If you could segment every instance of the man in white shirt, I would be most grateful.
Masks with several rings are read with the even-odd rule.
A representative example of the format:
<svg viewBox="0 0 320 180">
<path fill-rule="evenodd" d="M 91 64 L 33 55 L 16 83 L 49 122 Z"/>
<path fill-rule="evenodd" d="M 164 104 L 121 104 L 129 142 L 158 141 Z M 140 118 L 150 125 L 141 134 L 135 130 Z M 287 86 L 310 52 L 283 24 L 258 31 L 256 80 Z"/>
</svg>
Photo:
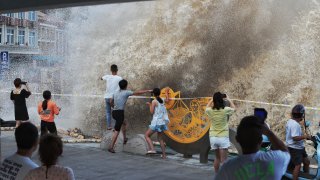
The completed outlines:
<svg viewBox="0 0 320 180">
<path fill-rule="evenodd" d="M 30 159 L 33 153 L 37 148 L 38 142 L 38 137 L 39 137 L 37 128 L 31 123 L 29 122 L 25 122 L 20 125 L 20 126 L 16 128 L 15 133 L 15 137 L 18 149 L 16 153 L 8 157 L 1 163 L 0 170 L 0 179 L 3 180 L 13 180 L 11 179 L 19 180 L 23 180 L 30 170 L 31 170 L 38 167 L 38 165 L 36 164 Z"/>
<path fill-rule="evenodd" d="M 242 119 L 237 129 L 237 134 L 236 138 L 241 146 L 244 155 L 239 155 L 238 157 L 231 159 L 224 163 L 221 168 L 216 175 L 215 179 L 220 180 L 241 180 L 245 179 L 256 180 L 265 179 L 280 180 L 286 171 L 290 158 L 287 147 L 285 145 L 266 125 L 262 120 L 255 116 L 247 116 Z M 261 147 L 262 141 L 262 134 L 266 135 L 269 139 L 272 144 L 272 150 L 267 152 L 259 151 Z"/>
<path fill-rule="evenodd" d="M 302 142 L 306 139 L 311 139 L 310 135 L 303 135 L 301 127 L 299 123 L 304 119 L 305 113 L 305 109 L 303 105 L 299 104 L 297 104 L 297 105 L 293 107 L 291 115 L 293 119 L 289 119 L 286 125 L 286 143 L 288 147 L 291 157 L 290 163 L 288 169 L 293 171 L 292 175 L 294 180 L 298 179 L 298 175 L 300 171 L 301 167 L 302 162 L 304 164 L 303 169 L 305 173 L 308 173 L 309 171 L 310 160 L 309 160 L 304 146 L 304 142 Z"/>
<path fill-rule="evenodd" d="M 123 79 L 121 77 L 117 75 L 118 69 L 117 65 L 113 64 L 112 66 L 111 64 L 111 71 L 112 75 L 105 75 L 100 79 L 106 81 L 106 92 L 104 98 L 105 96 L 106 108 L 106 116 L 107 126 L 107 130 L 111 130 L 112 129 L 111 118 L 111 103 L 113 96 L 114 93 L 120 90 L 119 85 L 119 81 Z"/>
</svg>

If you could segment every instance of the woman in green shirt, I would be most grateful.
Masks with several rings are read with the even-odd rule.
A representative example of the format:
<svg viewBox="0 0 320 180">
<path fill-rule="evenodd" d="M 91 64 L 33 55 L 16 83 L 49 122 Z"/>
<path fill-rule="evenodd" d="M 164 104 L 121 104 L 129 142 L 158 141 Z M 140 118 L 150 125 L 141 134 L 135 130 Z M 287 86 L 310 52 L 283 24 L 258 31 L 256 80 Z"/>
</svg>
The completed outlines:
<svg viewBox="0 0 320 180">
<path fill-rule="evenodd" d="M 209 129 L 210 143 L 211 149 L 215 151 L 216 158 L 214 161 L 214 168 L 215 172 L 218 172 L 220 165 L 221 164 L 227 159 L 228 151 L 228 147 L 230 146 L 229 133 L 228 120 L 229 116 L 233 114 L 235 110 L 235 106 L 232 101 L 228 98 L 228 96 L 219 92 L 216 92 L 213 96 L 213 97 L 208 103 L 206 109 L 206 113 L 208 116 L 211 122 L 210 131 Z M 230 102 L 230 107 L 225 107 L 225 103 L 224 99 L 225 99 Z"/>
</svg>

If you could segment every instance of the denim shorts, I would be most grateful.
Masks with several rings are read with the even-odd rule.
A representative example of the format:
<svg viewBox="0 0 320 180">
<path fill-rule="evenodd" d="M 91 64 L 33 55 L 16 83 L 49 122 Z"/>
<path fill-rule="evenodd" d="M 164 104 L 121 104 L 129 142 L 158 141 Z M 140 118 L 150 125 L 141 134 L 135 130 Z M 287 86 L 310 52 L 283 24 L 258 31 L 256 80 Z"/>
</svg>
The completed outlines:
<svg viewBox="0 0 320 180">
<path fill-rule="evenodd" d="M 230 142 L 229 137 L 217 137 L 213 136 L 211 137 L 210 138 L 210 145 L 212 150 L 221 149 L 228 149 L 226 148 L 230 147 Z"/>
</svg>

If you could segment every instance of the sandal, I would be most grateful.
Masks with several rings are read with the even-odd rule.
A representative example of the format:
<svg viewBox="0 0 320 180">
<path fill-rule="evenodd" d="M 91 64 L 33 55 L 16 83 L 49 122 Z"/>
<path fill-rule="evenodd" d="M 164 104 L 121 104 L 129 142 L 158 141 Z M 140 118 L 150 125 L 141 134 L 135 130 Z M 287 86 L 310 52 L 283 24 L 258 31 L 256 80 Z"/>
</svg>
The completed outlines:
<svg viewBox="0 0 320 180">
<path fill-rule="evenodd" d="M 112 148 L 108 148 L 108 151 L 111 153 L 115 153 L 114 149 Z"/>
<path fill-rule="evenodd" d="M 108 127 L 107 130 L 112 130 L 112 127 Z"/>
<path fill-rule="evenodd" d="M 126 144 L 128 140 L 128 138 L 124 138 L 123 144 Z"/>
<path fill-rule="evenodd" d="M 146 154 L 156 154 L 156 151 L 152 150 L 150 150 L 146 152 L 148 153 Z"/>
</svg>

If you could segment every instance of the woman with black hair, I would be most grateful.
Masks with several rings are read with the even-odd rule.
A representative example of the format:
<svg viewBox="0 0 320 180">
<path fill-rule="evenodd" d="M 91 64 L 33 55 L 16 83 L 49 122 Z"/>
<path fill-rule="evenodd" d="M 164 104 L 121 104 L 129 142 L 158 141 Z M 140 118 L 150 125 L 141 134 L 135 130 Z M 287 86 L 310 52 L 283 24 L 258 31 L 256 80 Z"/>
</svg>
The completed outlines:
<svg viewBox="0 0 320 180">
<path fill-rule="evenodd" d="M 40 160 L 42 164 L 42 166 L 37 168 L 30 171 L 25 178 L 25 180 L 41 180 L 45 179 L 52 180 L 75 180 L 74 175 L 72 169 L 68 167 L 64 167 L 59 165 L 57 165 L 58 157 L 62 155 L 63 151 L 63 144 L 61 138 L 56 135 L 52 134 L 47 134 L 43 136 L 40 138 L 39 149 Z"/>
<path fill-rule="evenodd" d="M 56 103 L 51 100 L 51 92 L 47 90 L 43 92 L 43 95 L 44 101 L 40 102 L 38 106 L 38 114 L 40 115 L 41 121 L 41 136 L 47 133 L 48 129 L 50 133 L 57 134 L 57 131 L 56 126 L 54 120 L 54 116 L 59 114 L 61 108 L 59 108 L 56 104 Z"/>
<path fill-rule="evenodd" d="M 232 115 L 235 110 L 235 106 L 232 101 L 228 98 L 228 96 L 223 94 L 219 92 L 216 92 L 213 96 L 213 97 L 208 103 L 205 111 L 209 118 L 211 122 L 210 130 L 209 131 L 210 143 L 211 149 L 215 151 L 216 158 L 214 161 L 214 168 L 215 172 L 218 172 L 220 165 L 227 159 L 228 149 L 230 145 L 229 135 L 228 118 L 231 114 Z M 230 102 L 230 107 L 225 107 L 224 100 L 224 98 L 228 101 Z"/>
<path fill-rule="evenodd" d="M 168 129 L 167 126 L 168 122 L 169 124 L 169 120 L 164 100 L 160 97 L 161 90 L 158 88 L 154 88 L 153 91 L 155 98 L 151 103 L 147 103 L 149 106 L 151 114 L 153 114 L 153 117 L 148 129 L 145 134 L 145 138 L 147 142 L 149 149 L 146 154 L 155 154 L 156 152 L 153 145 L 152 141 L 150 137 L 156 132 L 157 132 L 157 137 L 160 143 L 161 148 L 162 152 L 162 158 L 165 159 L 166 157 L 164 140 L 163 139 L 163 133 Z M 166 92 L 166 97 L 165 101 L 167 102 L 169 100 L 168 97 L 168 91 L 169 89 L 167 87 Z"/>
<path fill-rule="evenodd" d="M 23 82 L 20 78 L 16 78 L 14 81 L 15 89 L 11 91 L 10 98 L 14 103 L 14 108 L 16 124 L 16 128 L 22 123 L 20 122 L 25 122 L 29 120 L 29 117 L 26 104 L 26 98 L 28 98 L 31 94 L 26 82 Z"/>
</svg>

